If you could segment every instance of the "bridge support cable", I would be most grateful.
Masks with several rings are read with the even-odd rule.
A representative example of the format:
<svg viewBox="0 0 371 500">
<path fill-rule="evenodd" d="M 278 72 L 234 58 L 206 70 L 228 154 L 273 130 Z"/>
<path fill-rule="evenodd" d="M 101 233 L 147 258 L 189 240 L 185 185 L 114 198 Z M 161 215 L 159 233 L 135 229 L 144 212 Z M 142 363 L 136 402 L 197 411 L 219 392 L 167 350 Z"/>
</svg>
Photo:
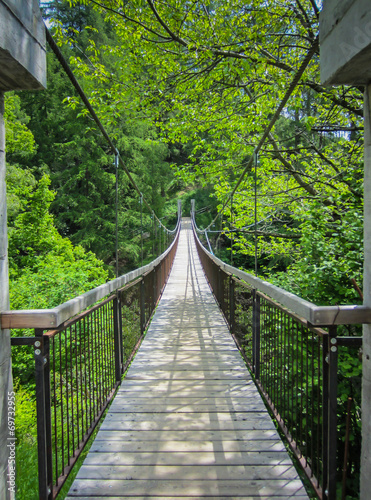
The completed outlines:
<svg viewBox="0 0 371 500">
<path fill-rule="evenodd" d="M 233 235 L 232 227 L 233 225 L 233 194 L 230 199 L 230 240 L 231 258 L 231 265 L 233 265 Z"/>
<path fill-rule="evenodd" d="M 142 193 L 120 155 L 119 152 L 112 141 L 103 125 L 92 106 L 88 98 L 76 78 L 56 43 L 47 27 L 45 25 L 46 38 L 49 45 L 71 82 L 102 134 L 109 146 L 112 153 L 116 156 L 129 180 L 140 197 Z M 147 200 L 143 196 L 143 201 L 150 213 L 153 211 Z M 155 215 L 161 226 L 162 224 L 159 218 Z"/>
<path fill-rule="evenodd" d="M 141 192 L 140 199 L 140 211 L 141 229 L 141 266 L 143 266 L 143 195 Z"/>
<path fill-rule="evenodd" d="M 118 166 L 119 158 L 117 153 L 116 151 L 115 158 L 115 212 L 115 261 L 116 273 L 116 277 L 117 279 L 119 275 L 118 256 L 118 181 L 119 171 Z"/>
<path fill-rule="evenodd" d="M 255 157 L 261 149 L 265 141 L 269 136 L 276 122 L 298 84 L 300 80 L 311 60 L 317 51 L 319 46 L 319 37 L 317 35 L 301 64 L 298 70 L 294 76 L 285 94 L 264 132 L 256 147 L 255 147 L 253 155 L 251 155 L 244 169 L 230 194 L 228 195 L 223 203 L 221 208 L 216 216 L 207 227 L 208 230 L 215 222 L 222 212 L 223 213 L 228 204 L 228 203 L 235 193 L 248 172 L 251 170 Z"/>
</svg>

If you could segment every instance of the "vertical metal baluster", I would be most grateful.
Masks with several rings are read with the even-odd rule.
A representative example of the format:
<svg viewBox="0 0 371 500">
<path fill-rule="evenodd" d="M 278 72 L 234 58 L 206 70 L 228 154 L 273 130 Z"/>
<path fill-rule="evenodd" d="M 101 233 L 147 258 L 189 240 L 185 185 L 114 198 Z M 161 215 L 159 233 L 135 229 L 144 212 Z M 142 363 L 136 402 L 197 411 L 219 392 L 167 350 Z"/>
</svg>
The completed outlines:
<svg viewBox="0 0 371 500">
<path fill-rule="evenodd" d="M 73 353 L 73 339 L 72 326 L 69 327 L 70 341 L 70 374 L 71 392 L 70 390 L 71 396 L 71 408 L 72 430 L 72 455 L 74 458 L 75 454 L 75 423 L 74 400 L 74 389 L 73 384 L 74 386 L 73 373 L 74 366 Z"/>
<path fill-rule="evenodd" d="M 291 406 L 292 408 L 292 412 L 296 411 L 295 412 L 295 424 L 293 421 L 293 438 L 296 439 L 297 423 L 297 407 L 295 404 L 295 395 L 297 392 L 297 361 L 296 357 L 297 353 L 297 339 L 295 333 L 295 324 L 296 323 L 292 322 L 292 354 L 293 372 L 292 395 L 292 402 Z"/>
<path fill-rule="evenodd" d="M 81 356 L 79 346 L 79 339 L 77 338 L 81 336 L 76 334 L 78 329 L 80 333 L 80 322 L 75 324 L 75 351 L 76 355 L 75 362 L 76 389 L 76 410 L 77 432 L 77 447 L 79 446 L 80 440 L 80 406 L 79 401 L 80 403 L 79 392 L 79 369 L 78 371 L 79 364 L 79 360 L 81 363 Z"/>
<path fill-rule="evenodd" d="M 93 311 L 92 315 L 93 333 L 94 344 L 93 345 L 93 356 L 95 359 L 95 372 L 94 374 L 95 382 L 94 386 L 95 390 L 96 409 L 95 418 L 100 410 L 100 396 L 101 392 L 100 375 L 100 358 L 98 345 L 97 332 L 97 326 L 96 311 Z"/>
<path fill-rule="evenodd" d="M 101 358 L 102 356 L 102 352 L 100 344 L 99 331 L 99 317 L 97 312 L 95 309 L 94 314 L 94 322 L 95 344 L 95 353 L 97 362 L 98 374 L 97 372 L 98 398 L 98 413 L 101 409 L 102 403 L 102 362 Z"/>
<path fill-rule="evenodd" d="M 65 331 L 65 351 L 64 355 L 65 361 L 66 395 L 66 417 L 67 423 L 66 427 L 67 433 L 67 465 L 70 466 L 70 425 L 69 390 L 69 384 L 68 361 L 68 344 L 67 340 L 68 334 L 68 328 Z"/>
<path fill-rule="evenodd" d="M 140 331 L 141 337 L 144 333 L 145 327 L 145 287 L 144 278 L 142 278 L 140 282 Z"/>
<path fill-rule="evenodd" d="M 283 391 L 282 396 L 282 409 L 283 407 L 282 415 L 286 425 L 288 425 L 287 412 L 286 396 L 287 392 L 286 371 L 286 359 L 287 355 L 286 344 L 286 327 L 287 315 L 283 313 L 281 316 L 281 324 L 282 340 L 281 363 L 281 367 L 282 387 Z"/>
<path fill-rule="evenodd" d="M 57 431 L 58 427 L 57 422 L 57 413 L 58 399 L 57 395 L 56 376 L 56 364 L 55 360 L 56 342 L 56 338 L 52 336 L 52 359 L 53 381 L 54 405 L 54 433 L 53 431 L 54 437 L 55 471 L 55 484 L 58 485 L 58 476 L 59 478 L 58 469 L 58 440 Z"/>
<path fill-rule="evenodd" d="M 314 332 L 310 331 L 311 337 L 311 384 L 312 401 L 311 414 L 311 459 L 313 464 L 312 469 L 313 474 L 315 474 L 317 460 L 316 460 L 314 448 L 315 442 L 316 431 L 314 421 L 315 423 L 314 415 L 315 417 L 315 392 L 314 373 L 314 369 L 315 363 L 314 365 L 315 355 L 315 336 Z"/>
<path fill-rule="evenodd" d="M 84 337 L 83 333 L 84 329 L 84 317 L 80 321 L 80 333 L 79 350 L 80 372 L 80 395 L 81 405 L 80 403 L 81 414 L 80 418 L 81 424 L 81 438 L 84 439 L 84 426 L 85 414 L 84 410 L 85 402 L 85 383 L 83 371 L 83 362 L 82 364 L 83 356 L 83 347 Z"/>
<path fill-rule="evenodd" d="M 235 279 L 234 281 L 232 274 L 230 277 L 230 286 L 229 290 L 230 296 L 230 316 L 229 314 L 230 330 L 233 335 L 235 332 Z"/>
<path fill-rule="evenodd" d="M 269 361 L 269 373 L 267 391 L 270 395 L 271 393 L 272 371 L 273 370 L 272 363 L 272 333 L 274 329 L 274 318 L 272 310 L 272 307 L 269 303 L 268 308 L 268 312 L 270 320 L 270 324 L 271 328 L 269 332 L 268 327 L 266 333 L 268 339 L 269 345 L 268 343 Z"/>
<path fill-rule="evenodd" d="M 38 456 L 38 468 L 39 490 L 39 499 L 44 500 L 49 498 L 48 479 L 48 465 L 47 446 L 46 423 L 46 397 L 45 393 L 44 348 L 43 330 L 39 329 L 35 329 L 35 335 L 37 338 L 34 345 L 35 374 L 36 384 L 36 398 L 37 420 L 37 434 Z"/>
<path fill-rule="evenodd" d="M 325 500 L 328 498 L 328 468 L 329 424 L 329 363 L 328 353 L 329 351 L 329 338 L 328 335 L 323 337 L 323 349 L 322 370 L 323 374 L 322 393 L 322 407 L 323 411 L 322 420 L 322 437 L 323 449 L 322 453 L 323 473 L 323 482 L 322 480 L 324 496 L 323 496 Z"/>
<path fill-rule="evenodd" d="M 115 384 L 116 380 L 115 365 L 115 345 L 114 324 L 114 320 L 113 315 L 111 312 L 111 302 L 106 304 L 105 311 L 105 320 L 107 324 L 108 333 L 107 344 L 108 355 L 107 366 L 107 373 L 108 391 L 108 395 Z M 117 346 L 119 353 L 120 353 L 119 345 Z M 120 370 L 120 363 L 119 361 L 119 372 Z"/>
<path fill-rule="evenodd" d="M 321 425 L 322 419 L 322 415 L 321 411 L 322 407 L 321 397 L 322 379 L 321 354 L 321 344 L 322 338 L 319 336 L 317 336 L 317 368 L 318 372 L 317 391 L 317 465 L 316 476 L 318 480 L 317 485 L 318 487 L 322 481 L 322 477 L 320 473 L 321 450 L 322 434 L 322 429 Z"/>
<path fill-rule="evenodd" d="M 65 461 L 64 454 L 65 450 L 64 435 L 64 395 L 63 388 L 65 384 L 63 382 L 63 369 L 62 365 L 63 361 L 62 350 L 62 337 L 63 331 L 59 333 L 59 350 L 60 370 L 60 374 L 59 378 L 61 398 L 61 405 L 60 409 L 61 421 L 61 441 L 62 469 L 63 472 L 65 465 Z M 64 333 L 65 335 L 65 330 Z"/>
<path fill-rule="evenodd" d="M 123 374 L 124 356 L 124 351 L 123 330 L 123 325 L 122 304 L 122 293 L 120 292 L 118 299 L 119 299 L 118 304 L 118 310 L 119 332 L 119 343 L 120 353 L 121 365 L 120 372 L 121 376 Z M 133 324 L 135 324 L 134 321 Z"/>
<path fill-rule="evenodd" d="M 303 340 L 304 334 L 303 336 L 303 331 L 302 327 L 298 325 L 298 333 L 300 336 L 301 351 L 300 356 L 300 380 L 301 392 L 300 403 L 301 413 L 300 411 L 301 418 L 299 418 L 300 426 L 300 447 L 302 451 L 304 441 L 303 436 L 304 429 L 303 428 L 303 421 L 302 417 L 304 409 L 304 372 L 303 374 L 304 369 Z M 303 456 L 302 453 L 301 451 L 301 456 Z"/>
<path fill-rule="evenodd" d="M 107 329 L 106 342 L 106 350 L 107 354 L 106 367 L 106 388 L 107 386 L 106 400 L 111 390 L 114 385 L 116 378 L 115 367 L 115 363 L 113 366 L 113 377 L 112 374 L 112 355 L 115 356 L 115 350 L 114 335 L 112 327 L 113 323 L 111 320 L 112 314 L 108 314 L 108 311 L 111 305 L 109 301 L 105 306 L 103 311 L 105 324 Z"/>
<path fill-rule="evenodd" d="M 89 394 L 88 385 L 87 373 L 87 369 L 89 354 L 89 348 L 86 337 L 86 316 L 83 320 L 83 337 L 84 365 L 84 387 L 85 393 L 84 397 L 85 403 L 85 417 L 84 422 L 85 420 L 84 437 L 89 427 L 88 423 L 89 411 L 90 411 L 88 395 Z"/>
<path fill-rule="evenodd" d="M 96 398 L 95 397 L 96 384 L 95 375 L 96 372 L 95 368 L 94 347 L 93 326 L 92 319 L 92 313 L 90 313 L 88 317 L 89 342 L 89 362 L 88 366 L 89 372 L 89 382 L 90 404 L 90 416 L 89 429 L 92 421 L 95 417 L 96 412 L 95 405 Z"/>
<path fill-rule="evenodd" d="M 307 416 L 306 427 L 306 466 L 308 463 L 308 456 L 310 452 L 309 444 L 312 444 L 313 438 L 313 430 L 310 421 L 312 417 L 312 412 L 309 412 L 309 406 L 310 402 L 309 395 L 310 375 L 309 364 L 309 357 L 311 356 L 311 352 L 309 338 L 310 333 L 307 329 L 305 333 L 306 345 L 306 408 L 307 408 L 306 412 Z M 313 388 L 311 385 L 311 395 L 313 400 Z"/>
<path fill-rule="evenodd" d="M 274 305 L 273 309 L 275 320 L 275 327 L 273 339 L 273 377 L 273 384 L 274 406 L 278 411 L 278 373 L 277 344 L 279 332 L 279 314 L 278 309 Z"/>
<path fill-rule="evenodd" d="M 282 371 L 283 365 L 282 366 L 283 352 L 284 351 L 283 344 L 283 332 L 282 327 L 283 315 L 284 315 L 283 311 L 279 310 L 279 320 L 278 324 L 279 332 L 279 337 L 277 347 L 278 373 L 277 371 L 278 379 L 278 386 L 277 384 L 279 399 L 279 411 L 282 417 L 283 415 L 283 411 L 284 407 L 283 402 L 284 386 L 282 374 L 283 370 Z"/>
<path fill-rule="evenodd" d="M 337 383 L 338 361 L 337 330 L 337 326 L 331 326 L 329 329 L 330 344 L 329 349 L 329 409 L 328 456 L 328 496 L 329 500 L 336 500 L 336 475 L 337 467 L 336 460 L 337 438 Z"/>
<path fill-rule="evenodd" d="M 101 367 L 101 384 L 100 382 L 101 388 L 101 408 L 106 398 L 106 390 L 105 369 L 107 360 L 106 345 L 106 339 L 107 335 L 105 323 L 104 325 L 103 320 L 103 308 L 102 306 L 97 309 L 98 331 L 99 358 Z"/>
<path fill-rule="evenodd" d="M 47 459 L 47 479 L 48 483 L 49 499 L 52 495 L 53 475 L 52 436 L 52 428 L 51 405 L 51 396 L 50 373 L 50 342 L 49 337 L 44 336 L 44 381 L 45 389 L 44 387 L 45 395 L 45 427 L 46 437 Z"/>
<path fill-rule="evenodd" d="M 106 351 L 105 368 L 105 380 L 106 390 L 105 399 L 106 401 L 113 385 L 111 374 L 111 360 L 112 360 L 111 356 L 114 351 L 114 346 L 112 346 L 114 338 L 112 334 L 111 326 L 111 322 L 108 320 L 107 309 L 110 305 L 110 303 L 106 303 L 102 311 L 104 320 L 106 334 L 105 335 L 105 342 L 106 346 L 105 351 Z M 115 380 L 115 369 L 114 374 L 113 380 Z M 110 340 L 112 335 L 112 341 Z"/>
<path fill-rule="evenodd" d="M 112 314 L 108 314 L 108 319 L 110 324 L 111 340 L 111 347 L 110 378 L 112 382 L 112 386 L 116 382 L 115 371 L 115 333 L 114 318 Z M 122 365 L 121 348 L 120 336 L 119 313 L 120 303 L 118 300 L 117 307 L 117 315 L 118 339 L 118 343 L 117 347 L 119 352 L 119 375 L 121 381 L 121 369 Z"/>
</svg>

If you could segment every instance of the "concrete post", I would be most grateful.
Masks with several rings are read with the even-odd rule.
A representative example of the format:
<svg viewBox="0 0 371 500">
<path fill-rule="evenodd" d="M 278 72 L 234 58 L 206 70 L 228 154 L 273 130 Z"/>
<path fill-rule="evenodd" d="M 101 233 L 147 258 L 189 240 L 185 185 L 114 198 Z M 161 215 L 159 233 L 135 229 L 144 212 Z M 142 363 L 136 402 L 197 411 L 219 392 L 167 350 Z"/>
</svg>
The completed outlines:
<svg viewBox="0 0 371 500">
<path fill-rule="evenodd" d="M 14 442 L 8 431 L 8 401 L 10 401 L 7 394 L 12 392 L 11 360 L 10 351 L 10 334 L 9 330 L 1 330 L 0 326 L 0 386 L 1 390 L 0 395 L 0 466 L 1 470 L 0 481 L 0 499 L 7 499 L 14 498 L 10 481 L 10 466 L 14 464 L 10 462 L 9 445 Z M 4 94 L 0 91 L 0 311 L 9 310 L 8 262 L 7 253 L 7 219 L 6 196 L 5 171 L 5 135 L 4 112 Z"/>
<path fill-rule="evenodd" d="M 32 90 L 46 88 L 46 63 L 45 28 L 40 12 L 38 0 L 0 0 L 0 313 L 9 309 L 8 263 L 7 250 L 7 219 L 5 173 L 5 136 L 4 113 L 4 92 L 12 90 Z M 12 399 L 11 354 L 10 343 L 10 330 L 1 330 L 0 322 L 0 500 L 9 500 L 14 498 L 14 472 L 12 468 L 14 464 L 14 430 L 13 423 L 14 399 Z"/>
<path fill-rule="evenodd" d="M 371 420 L 370 416 L 371 408 L 371 325 L 364 325 L 363 330 L 363 369 L 362 392 L 362 443 L 361 466 L 361 492 L 360 496 L 361 500 L 365 500 L 370 498 L 371 484 Z M 363 285 L 364 301 L 364 305 L 371 307 L 371 84 L 365 86 L 364 113 L 364 124 L 365 128 L 364 135 L 364 281 Z"/>
</svg>

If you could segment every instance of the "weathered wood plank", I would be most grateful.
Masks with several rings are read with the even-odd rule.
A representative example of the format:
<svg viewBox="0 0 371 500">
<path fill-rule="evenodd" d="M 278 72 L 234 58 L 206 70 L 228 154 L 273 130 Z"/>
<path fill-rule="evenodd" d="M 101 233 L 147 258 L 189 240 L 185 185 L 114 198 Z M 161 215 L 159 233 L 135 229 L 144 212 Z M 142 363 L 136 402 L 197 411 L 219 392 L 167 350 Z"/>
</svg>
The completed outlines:
<svg viewBox="0 0 371 500">
<path fill-rule="evenodd" d="M 152 452 L 113 452 L 111 448 L 104 451 L 90 453 L 83 464 L 91 466 L 103 464 L 107 466 L 112 465 L 142 465 L 185 466 L 194 465 L 192 466 L 230 465 L 257 466 L 286 465 L 292 467 L 292 462 L 285 452 L 200 452 L 183 452 L 173 451 L 164 453 L 162 449 L 158 447 L 156 453 Z"/>
<path fill-rule="evenodd" d="M 265 456 L 280 459 L 276 453 L 283 452 L 284 456 L 287 457 L 284 444 L 280 441 L 266 440 L 237 441 L 239 440 L 227 441 L 228 440 L 220 441 L 171 441 L 166 439 L 155 441 L 144 441 L 140 440 L 132 441 L 118 441 L 106 440 L 106 435 L 104 432 L 98 435 L 90 449 L 91 453 L 100 452 L 125 453 L 154 453 L 155 460 L 161 460 L 162 454 L 170 453 L 191 454 L 194 452 L 199 453 L 221 453 L 226 454 L 230 453 L 237 458 L 241 455 L 251 456 L 255 457 L 262 456 L 259 460 L 264 460 Z"/>
<path fill-rule="evenodd" d="M 74 494 L 90 496 L 105 493 L 123 498 L 127 495 L 144 495 L 149 494 L 153 496 L 167 496 L 173 498 L 184 495 L 194 497 L 199 499 L 204 497 L 215 496 L 218 498 L 223 498 L 238 497 L 248 491 L 251 496 L 256 496 L 260 498 L 263 496 L 277 496 L 281 499 L 286 499 L 300 492 L 304 493 L 303 486 L 300 480 L 285 479 L 269 480 L 264 479 L 258 480 L 240 480 L 236 481 L 226 480 L 219 481 L 202 480 L 194 481 L 174 479 L 174 480 L 134 480 L 127 479 L 117 480 L 113 480 L 76 479 L 71 488 L 69 495 L 73 498 Z"/>
<path fill-rule="evenodd" d="M 227 422 L 218 420 L 209 422 L 202 420 L 197 422 L 191 421 L 181 421 L 173 420 L 168 423 L 164 419 L 159 421 L 154 420 L 150 421 L 131 421 L 121 417 L 120 414 L 109 414 L 101 425 L 101 430 L 115 430 L 120 431 L 124 430 L 147 431 L 161 431 L 165 432 L 169 431 L 188 430 L 216 430 L 221 431 L 228 430 L 232 431 L 237 430 L 264 430 L 275 429 L 273 422 L 266 420 L 259 419 L 253 420 L 250 417 L 248 421 Z M 182 415 L 176 415 L 181 420 Z M 214 415 L 218 415 L 216 412 Z"/>
<path fill-rule="evenodd" d="M 168 440 L 173 441 L 223 441 L 253 441 L 272 440 L 276 442 L 280 442 L 277 432 L 273 430 L 235 430 L 231 431 L 205 430 L 200 431 L 194 430 L 166 431 L 166 433 L 159 431 L 110 431 L 101 429 L 98 433 L 96 439 L 117 441 L 131 441 L 133 440 L 148 441 Z"/>
<path fill-rule="evenodd" d="M 169 498 L 180 500 L 194 500 L 195 496 L 176 496 L 175 497 L 173 493 L 171 496 L 155 496 L 151 495 L 141 496 L 136 496 L 126 495 L 123 497 L 122 495 L 114 496 L 103 496 L 107 500 L 117 500 L 117 498 L 125 498 L 125 500 L 169 500 Z M 237 497 L 231 496 L 225 497 L 229 500 L 283 500 L 284 497 L 280 496 L 239 496 Z M 82 496 L 70 496 L 66 497 L 66 500 L 70 499 L 79 500 L 102 500 L 102 496 L 89 496 L 90 497 Z M 308 500 L 308 496 L 299 492 L 289 497 L 297 500 Z M 206 496 L 207 500 L 220 500 L 221 497 L 218 495 L 217 497 L 213 496 Z"/>
<path fill-rule="evenodd" d="M 170 480 L 205 481 L 233 481 L 268 480 L 296 479 L 297 475 L 296 471 L 292 464 L 284 465 L 273 465 L 269 466 L 261 465 L 235 465 L 226 464 L 210 466 L 206 465 L 140 465 L 118 465 L 106 464 L 101 462 L 90 465 L 84 464 L 80 469 L 76 478 L 78 480 L 88 479 L 111 480 L 130 480 L 134 481 L 143 480 L 149 481 L 153 480 L 160 481 Z"/>
</svg>

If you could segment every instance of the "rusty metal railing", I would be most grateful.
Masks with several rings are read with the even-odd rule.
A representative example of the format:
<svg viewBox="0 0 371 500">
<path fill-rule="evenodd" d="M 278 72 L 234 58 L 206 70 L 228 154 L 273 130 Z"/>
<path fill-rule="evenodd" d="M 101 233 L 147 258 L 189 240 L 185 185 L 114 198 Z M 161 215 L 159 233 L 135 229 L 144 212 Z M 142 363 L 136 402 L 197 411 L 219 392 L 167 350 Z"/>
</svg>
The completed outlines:
<svg viewBox="0 0 371 500">
<path fill-rule="evenodd" d="M 338 335 L 338 325 L 371 323 L 371 310 L 361 306 L 343 306 L 319 307 L 269 283 L 224 263 L 204 247 L 199 240 L 193 218 L 194 235 L 199 256 L 207 279 L 232 333 L 250 369 L 261 392 L 284 434 L 291 448 L 311 483 L 318 498 L 333 500 L 337 499 L 337 484 L 341 483 L 343 459 L 339 450 L 339 444 L 348 439 L 350 434 L 338 436 L 338 363 L 339 349 L 353 349 L 354 357 L 362 344 L 362 337 Z"/>
<path fill-rule="evenodd" d="M 2 328 L 35 328 L 34 337 L 12 337 L 12 346 L 30 345 L 34 351 L 36 391 L 39 494 L 40 500 L 50 500 L 57 496 L 92 433 L 114 395 L 141 341 L 168 278 L 176 252 L 180 228 L 180 217 L 175 231 L 171 233 L 173 240 L 168 249 L 152 263 L 97 288 L 54 309 L 30 311 L 9 311 L 1 315 Z"/>
</svg>

